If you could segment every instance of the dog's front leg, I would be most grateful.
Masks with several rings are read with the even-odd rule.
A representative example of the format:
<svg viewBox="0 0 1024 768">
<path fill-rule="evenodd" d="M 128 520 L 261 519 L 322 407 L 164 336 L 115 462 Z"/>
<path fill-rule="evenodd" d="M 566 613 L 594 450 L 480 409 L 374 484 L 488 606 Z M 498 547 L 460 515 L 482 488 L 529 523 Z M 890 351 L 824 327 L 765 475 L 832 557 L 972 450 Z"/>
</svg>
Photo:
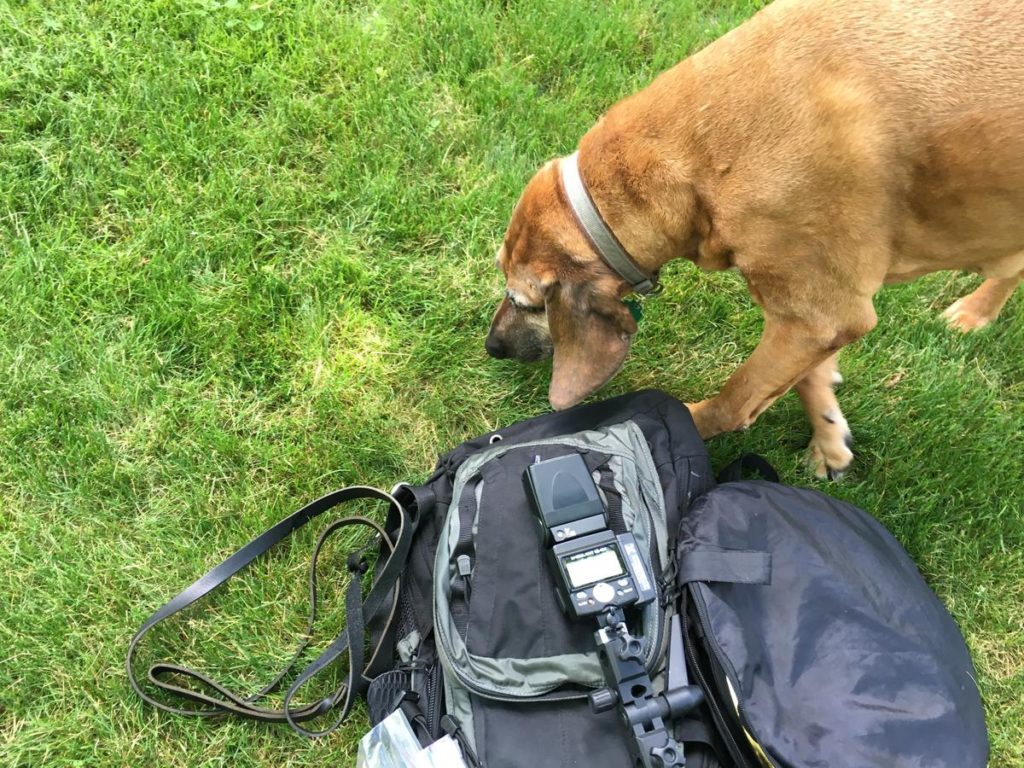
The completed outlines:
<svg viewBox="0 0 1024 768">
<path fill-rule="evenodd" d="M 794 386 L 802 402 L 813 431 L 808 450 L 808 462 L 816 477 L 838 480 L 852 461 L 853 455 L 851 450 L 852 436 L 835 394 L 834 387 L 843 381 L 838 369 L 838 352 L 812 370 Z"/>
<path fill-rule="evenodd" d="M 746 428 L 777 399 L 836 354 L 839 348 L 867 333 L 875 324 L 877 318 L 869 301 L 864 306 L 845 312 L 839 317 L 810 321 L 766 314 L 764 331 L 761 340 L 749 359 L 733 374 L 717 396 L 689 406 L 700 434 L 705 438 L 727 431 Z"/>
</svg>

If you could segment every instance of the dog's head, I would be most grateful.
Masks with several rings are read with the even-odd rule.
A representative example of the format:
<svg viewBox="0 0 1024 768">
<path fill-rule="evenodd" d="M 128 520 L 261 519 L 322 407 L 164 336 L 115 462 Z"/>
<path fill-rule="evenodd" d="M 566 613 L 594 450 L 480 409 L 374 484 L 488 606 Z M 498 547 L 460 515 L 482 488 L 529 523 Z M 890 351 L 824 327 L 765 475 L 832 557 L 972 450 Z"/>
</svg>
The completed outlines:
<svg viewBox="0 0 1024 768">
<path fill-rule="evenodd" d="M 485 346 L 490 356 L 532 362 L 554 357 L 549 399 L 553 408 L 563 409 L 574 405 L 608 381 L 621 367 L 638 326 L 621 299 L 630 287 L 601 260 L 583 234 L 572 213 L 561 184 L 557 160 L 548 163 L 530 180 L 513 214 L 496 262 L 506 277 L 506 293 L 493 318 Z"/>
</svg>

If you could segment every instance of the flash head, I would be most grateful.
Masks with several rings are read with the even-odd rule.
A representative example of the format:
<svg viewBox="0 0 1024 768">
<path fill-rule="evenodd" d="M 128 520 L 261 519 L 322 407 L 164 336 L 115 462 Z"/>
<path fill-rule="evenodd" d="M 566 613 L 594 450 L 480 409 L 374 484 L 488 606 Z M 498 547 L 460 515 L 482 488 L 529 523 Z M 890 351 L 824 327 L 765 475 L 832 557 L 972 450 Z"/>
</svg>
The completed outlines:
<svg viewBox="0 0 1024 768">
<path fill-rule="evenodd" d="M 535 463 L 528 467 L 524 476 L 528 490 L 527 496 L 532 500 L 535 513 L 540 520 L 546 545 L 568 540 L 592 533 L 606 528 L 605 508 L 592 477 L 581 455 L 575 453 Z"/>
</svg>

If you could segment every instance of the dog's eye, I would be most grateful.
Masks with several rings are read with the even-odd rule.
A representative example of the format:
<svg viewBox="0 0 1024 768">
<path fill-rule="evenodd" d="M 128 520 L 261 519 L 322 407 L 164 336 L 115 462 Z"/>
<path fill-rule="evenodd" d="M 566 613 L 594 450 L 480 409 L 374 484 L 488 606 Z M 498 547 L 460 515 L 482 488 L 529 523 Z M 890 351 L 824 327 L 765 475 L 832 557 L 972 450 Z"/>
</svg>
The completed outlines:
<svg viewBox="0 0 1024 768">
<path fill-rule="evenodd" d="M 506 296 L 510 302 L 518 309 L 525 312 L 539 313 L 545 310 L 545 305 L 531 305 L 522 303 L 517 296 L 506 290 Z"/>
</svg>

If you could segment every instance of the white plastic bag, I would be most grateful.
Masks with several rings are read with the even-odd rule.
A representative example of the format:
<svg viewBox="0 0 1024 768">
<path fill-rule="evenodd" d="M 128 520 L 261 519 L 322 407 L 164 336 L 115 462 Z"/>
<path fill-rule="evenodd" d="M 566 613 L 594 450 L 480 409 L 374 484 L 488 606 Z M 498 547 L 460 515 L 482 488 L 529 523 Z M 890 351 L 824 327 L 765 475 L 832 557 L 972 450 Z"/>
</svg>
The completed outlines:
<svg viewBox="0 0 1024 768">
<path fill-rule="evenodd" d="M 356 768 L 468 768 L 455 741 L 449 736 L 445 736 L 422 750 L 409 723 L 401 710 L 396 710 L 372 729 L 360 740 Z"/>
<path fill-rule="evenodd" d="M 450 736 L 444 736 L 418 753 L 414 759 L 412 768 L 467 768 L 457 744 Z"/>
<path fill-rule="evenodd" d="M 416 756 L 421 750 L 420 745 L 415 736 L 410 725 L 401 710 L 396 710 L 367 733 L 360 741 L 357 759 L 357 768 L 408 768 L 415 765 Z"/>
<path fill-rule="evenodd" d="M 445 736 L 425 748 L 421 748 L 408 721 L 401 710 L 396 710 L 365 735 L 360 741 L 356 768 L 468 768 L 455 741 L 449 736 Z"/>
</svg>

